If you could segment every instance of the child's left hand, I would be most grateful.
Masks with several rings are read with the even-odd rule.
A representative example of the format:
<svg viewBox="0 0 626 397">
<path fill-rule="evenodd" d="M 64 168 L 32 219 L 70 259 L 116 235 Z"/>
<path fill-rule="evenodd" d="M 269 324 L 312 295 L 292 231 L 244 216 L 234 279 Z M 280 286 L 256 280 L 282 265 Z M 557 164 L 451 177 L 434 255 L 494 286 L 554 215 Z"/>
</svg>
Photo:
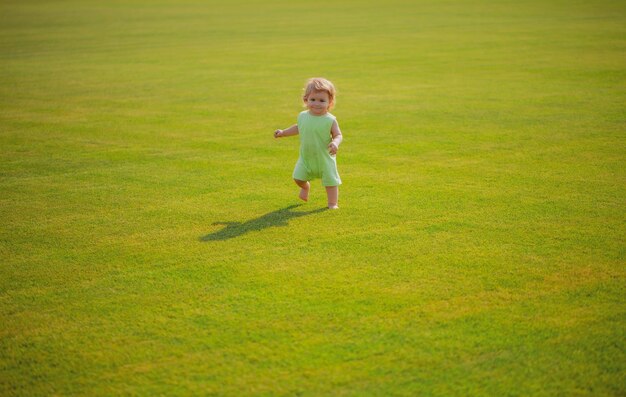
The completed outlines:
<svg viewBox="0 0 626 397">
<path fill-rule="evenodd" d="M 332 155 L 336 155 L 338 150 L 338 147 L 336 143 L 332 142 L 328 145 L 329 153 Z"/>
</svg>

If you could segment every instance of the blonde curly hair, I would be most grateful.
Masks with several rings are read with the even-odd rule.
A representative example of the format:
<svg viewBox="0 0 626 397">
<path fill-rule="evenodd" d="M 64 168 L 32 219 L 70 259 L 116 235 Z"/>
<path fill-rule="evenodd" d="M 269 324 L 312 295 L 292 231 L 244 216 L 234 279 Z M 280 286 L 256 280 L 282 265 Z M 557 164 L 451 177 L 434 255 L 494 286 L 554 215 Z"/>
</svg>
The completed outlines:
<svg viewBox="0 0 626 397">
<path fill-rule="evenodd" d="M 324 92 L 328 93 L 329 97 L 329 108 L 333 107 L 335 100 L 336 92 L 337 92 L 332 82 L 324 78 L 319 77 L 315 78 L 312 78 L 308 80 L 304 88 L 303 101 L 305 104 L 309 96 L 312 92 Z"/>
</svg>

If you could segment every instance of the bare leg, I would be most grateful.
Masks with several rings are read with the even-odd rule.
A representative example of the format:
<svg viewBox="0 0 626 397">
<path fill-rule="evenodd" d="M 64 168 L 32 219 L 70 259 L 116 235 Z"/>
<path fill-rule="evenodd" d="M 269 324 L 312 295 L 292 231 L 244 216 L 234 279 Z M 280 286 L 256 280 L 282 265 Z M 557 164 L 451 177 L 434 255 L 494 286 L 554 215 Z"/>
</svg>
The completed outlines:
<svg viewBox="0 0 626 397">
<path fill-rule="evenodd" d="M 309 191 L 310 187 L 310 183 L 307 181 L 303 181 L 295 179 L 294 178 L 295 183 L 301 188 L 299 195 L 299 198 L 304 201 L 308 201 Z"/>
<path fill-rule="evenodd" d="M 331 209 L 338 209 L 338 186 L 327 186 L 326 189 L 328 201 L 328 208 Z"/>
</svg>

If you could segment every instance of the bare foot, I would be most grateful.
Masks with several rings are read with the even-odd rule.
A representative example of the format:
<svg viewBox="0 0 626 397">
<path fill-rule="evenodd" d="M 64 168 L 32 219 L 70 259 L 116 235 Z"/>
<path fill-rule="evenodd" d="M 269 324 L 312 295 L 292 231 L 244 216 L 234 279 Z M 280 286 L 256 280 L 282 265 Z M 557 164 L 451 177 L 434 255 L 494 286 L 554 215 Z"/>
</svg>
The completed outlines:
<svg viewBox="0 0 626 397">
<path fill-rule="evenodd" d="M 305 187 L 302 187 L 299 194 L 299 198 L 307 203 L 308 199 L 310 187 L 310 183 L 308 182 L 307 182 Z"/>
</svg>

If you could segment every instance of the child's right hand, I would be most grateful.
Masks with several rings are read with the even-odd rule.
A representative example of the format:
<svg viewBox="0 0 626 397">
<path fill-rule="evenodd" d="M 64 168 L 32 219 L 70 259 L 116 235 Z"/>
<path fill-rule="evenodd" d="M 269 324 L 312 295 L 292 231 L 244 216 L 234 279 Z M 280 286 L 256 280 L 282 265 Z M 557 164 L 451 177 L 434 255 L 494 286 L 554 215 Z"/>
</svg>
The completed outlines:
<svg viewBox="0 0 626 397">
<path fill-rule="evenodd" d="M 283 132 L 284 131 L 279 129 L 275 131 L 274 136 L 276 138 L 282 137 L 283 133 Z"/>
</svg>

